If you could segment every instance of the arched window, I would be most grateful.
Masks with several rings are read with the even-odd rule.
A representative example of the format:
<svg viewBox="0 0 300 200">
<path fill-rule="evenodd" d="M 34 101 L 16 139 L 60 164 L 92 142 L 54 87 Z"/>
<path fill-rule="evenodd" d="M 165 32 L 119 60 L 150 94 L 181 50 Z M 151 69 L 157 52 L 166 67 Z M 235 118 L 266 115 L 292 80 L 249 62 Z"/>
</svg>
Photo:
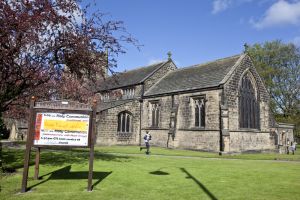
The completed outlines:
<svg viewBox="0 0 300 200">
<path fill-rule="evenodd" d="M 132 131 L 132 115 L 128 112 L 124 111 L 118 114 L 118 130 L 116 131 L 123 133 L 133 132 Z"/>
<path fill-rule="evenodd" d="M 152 127 L 158 127 L 159 125 L 159 117 L 160 113 L 159 102 L 157 101 L 153 102 L 151 102 L 151 107 L 152 123 Z"/>
<path fill-rule="evenodd" d="M 194 98 L 195 112 L 195 127 L 205 127 L 205 99 L 203 98 L 196 98 L 195 100 Z"/>
<path fill-rule="evenodd" d="M 251 78 L 249 74 L 247 74 L 243 76 L 239 90 L 239 122 L 240 128 L 251 128 L 258 129 L 259 127 L 259 103 L 258 103 L 256 91 L 251 80 Z"/>
</svg>

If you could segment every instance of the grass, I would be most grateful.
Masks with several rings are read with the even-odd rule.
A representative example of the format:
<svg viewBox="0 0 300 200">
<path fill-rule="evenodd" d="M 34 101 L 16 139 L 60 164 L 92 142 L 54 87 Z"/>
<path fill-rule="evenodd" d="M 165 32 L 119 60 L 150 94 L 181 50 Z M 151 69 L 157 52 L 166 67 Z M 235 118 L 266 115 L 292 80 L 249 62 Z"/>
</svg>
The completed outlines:
<svg viewBox="0 0 300 200">
<path fill-rule="evenodd" d="M 266 153 L 248 153 L 228 155 L 224 155 L 220 156 L 216 153 L 186 150 L 179 150 L 169 149 L 157 147 L 151 147 L 151 151 L 156 155 L 177 156 L 197 157 L 206 158 L 215 158 L 236 159 L 259 160 L 277 160 L 296 161 L 300 161 L 300 145 L 297 145 L 298 151 L 296 151 L 295 155 L 288 154 Z M 134 146 L 110 146 L 112 147 L 106 146 L 96 146 L 95 150 L 102 153 L 106 153 L 129 154 L 144 154 L 144 152 L 142 152 L 138 151 L 138 147 Z"/>
<path fill-rule="evenodd" d="M 135 147 L 125 147 L 116 146 L 112 147 L 96 147 L 94 166 L 94 192 L 87 192 L 88 156 L 88 150 L 77 149 L 69 150 L 42 150 L 40 165 L 40 180 L 33 180 L 34 167 L 30 166 L 28 186 L 31 190 L 23 195 L 19 193 L 21 184 L 24 150 L 12 148 L 4 148 L 2 152 L 3 166 L 8 169 L 17 169 L 14 173 L 2 174 L 0 182 L 1 188 L 0 199 L 85 199 L 137 199 L 141 200 L 146 199 L 257 199 L 300 199 L 300 162 L 277 161 L 273 159 L 296 160 L 300 161 L 298 152 L 294 155 L 262 154 L 244 154 L 233 156 L 223 156 L 219 159 L 205 159 L 209 158 L 220 158 L 217 154 L 213 153 L 179 150 L 171 150 L 160 148 L 151 148 L 152 154 L 158 154 L 162 156 L 146 156 Z M 33 156 L 30 163 L 33 164 Z"/>
</svg>

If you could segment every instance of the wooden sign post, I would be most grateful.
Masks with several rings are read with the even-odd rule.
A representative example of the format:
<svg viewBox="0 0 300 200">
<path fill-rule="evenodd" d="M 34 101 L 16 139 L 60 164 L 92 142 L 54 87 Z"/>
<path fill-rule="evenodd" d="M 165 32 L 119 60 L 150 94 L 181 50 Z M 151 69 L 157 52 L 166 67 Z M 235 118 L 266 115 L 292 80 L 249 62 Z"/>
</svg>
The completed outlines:
<svg viewBox="0 0 300 200">
<path fill-rule="evenodd" d="M 34 180 L 39 178 L 39 165 L 41 148 L 54 147 L 83 147 L 90 148 L 89 164 L 88 183 L 87 191 L 92 191 L 93 164 L 94 156 L 94 146 L 96 138 L 96 112 L 97 102 L 93 101 L 93 106 L 72 101 L 58 101 L 36 102 L 34 98 L 33 96 L 30 103 L 30 108 L 26 146 L 22 184 L 21 192 L 23 193 L 27 191 L 27 185 L 31 148 L 36 147 Z"/>
</svg>

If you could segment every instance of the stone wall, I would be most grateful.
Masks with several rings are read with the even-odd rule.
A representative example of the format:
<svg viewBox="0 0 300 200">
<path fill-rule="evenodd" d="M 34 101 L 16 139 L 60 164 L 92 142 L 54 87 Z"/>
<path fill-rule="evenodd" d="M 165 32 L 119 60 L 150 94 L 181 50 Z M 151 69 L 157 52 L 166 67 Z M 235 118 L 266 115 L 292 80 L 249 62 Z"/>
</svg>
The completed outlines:
<svg viewBox="0 0 300 200">
<path fill-rule="evenodd" d="M 141 139 L 139 134 L 140 132 L 140 118 L 141 116 L 141 132 L 142 138 L 148 129 L 152 136 L 152 145 L 164 147 L 191 149 L 216 152 L 220 151 L 231 152 L 271 150 L 275 149 L 274 138 L 270 130 L 270 126 L 269 95 L 261 79 L 255 69 L 249 57 L 245 56 L 234 70 L 225 83 L 223 89 L 219 89 L 197 92 L 187 92 L 183 94 L 179 94 L 160 96 L 143 99 L 142 105 L 142 112 L 140 116 L 140 102 L 137 100 L 103 111 L 98 116 L 99 122 L 97 144 L 133 144 L 138 145 Z M 260 129 L 239 129 L 239 115 L 238 94 L 240 81 L 245 73 L 250 73 L 255 83 L 255 88 L 259 105 Z M 117 135 L 117 119 L 118 113 L 126 110 L 133 114 L 133 133 L 130 135 Z M 194 99 L 199 97 L 205 97 L 205 128 L 195 127 Z M 169 62 L 147 79 L 144 84 L 145 92 L 171 70 L 176 68 L 172 62 Z M 169 136 L 171 111 L 178 105 L 176 126 L 174 139 Z M 152 118 L 151 105 L 155 102 L 159 102 L 159 123 L 158 127 L 152 127 Z M 141 95 L 142 85 L 136 86 L 136 94 Z M 293 134 L 288 132 L 288 137 Z"/>
<path fill-rule="evenodd" d="M 278 134 L 280 138 L 279 137 L 279 142 L 280 144 L 284 144 L 284 142 L 282 140 L 282 136 L 283 134 L 285 139 L 290 141 L 294 141 L 294 125 L 292 124 L 282 123 L 278 123 L 277 128 L 277 134 Z"/>
<path fill-rule="evenodd" d="M 140 104 L 138 100 L 133 100 L 133 101 L 125 104 L 108 109 L 100 112 L 97 116 L 97 144 L 104 145 L 117 145 L 115 144 L 125 145 L 132 144 L 137 145 L 139 142 L 139 136 L 140 126 L 139 128 L 140 120 Z M 118 114 L 123 111 L 127 111 L 131 113 L 133 118 L 132 123 L 132 133 L 127 134 L 121 134 L 117 132 L 118 124 Z"/>
<path fill-rule="evenodd" d="M 128 99 L 124 96 L 123 95 L 123 89 L 127 88 L 126 87 L 124 88 L 120 88 L 109 91 L 99 93 L 95 94 L 104 102 L 116 101 L 117 100 Z M 138 84 L 138 85 L 128 87 L 128 88 L 134 89 L 134 96 L 131 98 L 141 98 L 143 90 L 142 92 L 142 88 L 143 88 L 142 84 Z M 109 94 L 109 99 L 106 99 L 104 98 L 105 94 Z"/>
<path fill-rule="evenodd" d="M 269 96 L 267 91 L 265 87 L 250 58 L 246 56 L 239 65 L 234 71 L 229 80 L 225 83 L 224 88 L 224 96 L 226 101 L 228 105 L 229 117 L 229 130 L 239 131 L 239 117 L 238 94 L 240 81 L 243 75 L 248 71 L 252 74 L 254 78 L 256 83 L 255 87 L 258 92 L 258 100 L 260 103 L 260 131 L 269 131 Z"/>
<path fill-rule="evenodd" d="M 275 145 L 271 143 L 270 134 L 269 132 L 265 132 L 255 131 L 244 132 L 240 131 L 241 132 L 230 132 L 230 142 L 229 151 L 232 152 L 254 151 L 273 150 L 275 149 Z"/>
<path fill-rule="evenodd" d="M 172 71 L 176 69 L 176 67 L 172 61 L 170 61 L 168 62 L 158 70 L 151 76 L 147 79 L 146 78 L 145 84 L 144 91 L 146 91 L 151 87 L 157 82 L 170 71 Z"/>
<path fill-rule="evenodd" d="M 15 141 L 16 140 L 22 140 L 26 141 L 27 137 L 28 123 L 26 119 L 20 119 L 4 118 L 4 123 L 9 132 L 9 140 Z"/>
<path fill-rule="evenodd" d="M 220 132 L 218 131 L 180 131 L 179 129 L 176 136 L 178 141 L 178 145 L 174 147 L 184 148 L 182 149 L 189 149 L 205 151 L 210 151 L 217 152 L 219 151 L 220 141 Z"/>
<path fill-rule="evenodd" d="M 140 138 L 139 134 L 140 130 L 140 104 L 137 99 L 132 102 L 106 110 L 101 112 L 98 116 L 98 133 L 97 144 L 111 145 L 118 144 L 139 144 Z M 133 114 L 133 132 L 131 135 L 127 134 L 121 134 L 117 133 L 118 121 L 118 113 L 126 110 Z M 170 61 L 163 66 L 151 76 L 145 80 L 144 85 L 144 92 L 148 89 L 164 76 L 171 70 L 177 69 L 173 62 Z M 166 101 L 162 100 L 161 105 L 160 126 L 163 127 L 168 128 L 169 120 L 169 116 L 168 112 L 170 103 L 170 99 L 166 98 Z M 143 112 L 149 108 L 149 102 L 142 104 L 142 121 L 144 127 L 149 127 L 150 120 L 148 113 Z M 135 85 L 135 98 L 139 98 L 142 97 L 143 89 L 143 84 Z M 122 89 L 117 89 L 110 92 L 112 96 L 116 93 L 120 94 Z M 111 99 L 114 100 L 117 98 L 112 97 Z"/>
<path fill-rule="evenodd" d="M 274 149 L 275 145 L 273 144 L 273 140 L 270 133 L 270 125 L 269 96 L 267 91 L 264 85 L 251 60 L 247 55 L 241 61 L 232 74 L 229 79 L 224 86 L 224 100 L 228 109 L 228 120 L 229 134 L 227 139 L 229 140 L 227 150 L 230 151 L 238 151 L 259 150 Z M 257 97 L 259 104 L 260 113 L 259 114 L 260 119 L 259 121 L 260 125 L 259 129 L 239 129 L 239 101 L 238 99 L 239 93 L 238 93 L 240 85 L 241 79 L 245 73 L 250 73 L 253 78 L 255 83 L 254 86 L 257 93 Z"/>
<path fill-rule="evenodd" d="M 151 139 L 150 143 L 152 146 L 167 147 L 168 139 L 168 130 L 158 129 L 145 129 L 143 130 L 142 131 L 142 138 L 146 134 L 146 130 L 148 130 L 152 137 L 152 141 Z M 142 145 L 144 145 L 144 140 L 142 139 Z M 170 137 L 169 139 L 170 143 L 172 139 Z"/>
<path fill-rule="evenodd" d="M 205 130 L 219 130 L 220 126 L 220 122 L 219 115 L 220 117 L 219 103 L 220 99 L 219 95 L 221 92 L 221 90 L 212 90 L 210 91 L 198 92 L 192 93 L 182 94 L 178 96 L 179 109 L 178 112 L 178 122 L 177 120 L 178 129 L 193 129 L 195 124 L 194 119 L 194 107 L 193 98 L 197 97 L 198 96 L 204 96 L 206 100 L 205 105 Z"/>
<path fill-rule="evenodd" d="M 198 92 L 174 95 L 174 105 L 178 105 L 177 120 L 174 142 L 171 137 L 168 141 L 168 135 L 172 103 L 172 95 L 167 96 L 145 99 L 143 103 L 142 124 L 143 135 L 146 130 L 150 130 L 152 137 L 152 144 L 154 145 L 166 147 L 168 142 L 169 147 L 177 148 L 190 149 L 209 151 L 219 151 L 220 141 L 220 121 L 219 117 L 220 113 L 219 104 L 221 90 L 212 90 L 210 91 Z M 205 128 L 198 128 L 194 127 L 194 111 L 193 98 L 197 97 L 199 96 L 204 96 L 206 100 L 205 107 Z M 159 127 L 155 128 L 151 128 L 151 101 L 159 101 L 160 106 Z"/>
</svg>

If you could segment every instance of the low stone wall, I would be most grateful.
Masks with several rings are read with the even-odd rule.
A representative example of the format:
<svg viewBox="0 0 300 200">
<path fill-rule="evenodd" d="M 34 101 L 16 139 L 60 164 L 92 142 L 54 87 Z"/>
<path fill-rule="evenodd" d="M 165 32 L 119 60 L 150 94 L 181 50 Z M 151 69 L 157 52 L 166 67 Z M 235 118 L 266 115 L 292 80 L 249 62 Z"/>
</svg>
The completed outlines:
<svg viewBox="0 0 300 200">
<path fill-rule="evenodd" d="M 271 136 L 269 132 L 252 132 L 248 131 L 250 132 L 230 132 L 230 142 L 229 151 L 232 152 L 255 151 L 275 150 L 275 144 L 271 142 Z"/>
<path fill-rule="evenodd" d="M 176 139 L 178 140 L 178 144 L 176 145 L 175 143 L 175 147 L 176 147 L 184 149 L 191 149 L 196 150 L 209 151 L 218 152 L 220 148 L 220 132 L 218 131 L 178 131 L 176 134 Z"/>
<path fill-rule="evenodd" d="M 150 133 L 152 137 L 151 143 L 153 146 L 166 147 L 167 147 L 167 143 L 169 148 L 186 149 L 217 152 L 219 151 L 219 141 L 220 135 L 219 131 L 191 131 L 177 130 L 175 139 L 173 140 L 171 136 L 168 139 L 168 130 L 148 129 L 147 129 Z M 142 130 L 142 138 L 145 134 L 147 130 Z M 142 140 L 142 145 L 143 143 L 143 138 Z"/>
<path fill-rule="evenodd" d="M 151 129 L 149 130 L 148 130 L 151 135 L 152 139 L 150 142 L 151 145 L 162 147 L 167 147 L 168 137 L 168 130 L 161 130 Z M 144 141 L 143 138 L 146 133 L 146 130 L 142 130 L 142 145 L 144 145 Z M 171 139 L 171 137 L 169 141 L 173 140 Z"/>
</svg>

